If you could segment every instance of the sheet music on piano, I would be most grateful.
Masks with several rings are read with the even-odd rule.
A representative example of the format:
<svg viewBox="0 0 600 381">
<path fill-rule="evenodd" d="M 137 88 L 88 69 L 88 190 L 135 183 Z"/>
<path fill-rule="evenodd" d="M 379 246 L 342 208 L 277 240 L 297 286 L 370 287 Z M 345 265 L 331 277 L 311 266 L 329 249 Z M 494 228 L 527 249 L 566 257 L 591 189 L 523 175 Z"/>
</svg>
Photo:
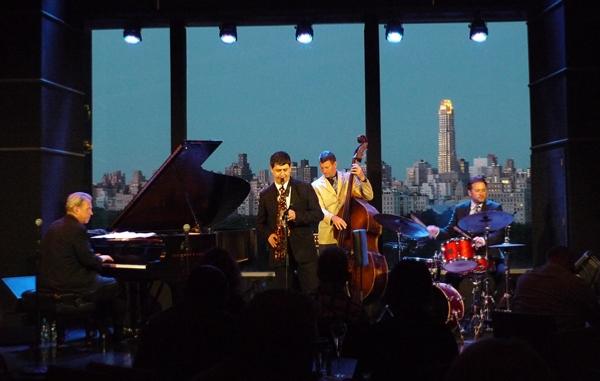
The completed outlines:
<svg viewBox="0 0 600 381">
<path fill-rule="evenodd" d="M 121 232 L 113 232 L 101 235 L 90 237 L 93 239 L 98 239 L 121 240 L 145 239 L 147 238 L 154 237 L 158 234 L 153 232 L 145 233 L 141 233 L 126 231 Z"/>
</svg>

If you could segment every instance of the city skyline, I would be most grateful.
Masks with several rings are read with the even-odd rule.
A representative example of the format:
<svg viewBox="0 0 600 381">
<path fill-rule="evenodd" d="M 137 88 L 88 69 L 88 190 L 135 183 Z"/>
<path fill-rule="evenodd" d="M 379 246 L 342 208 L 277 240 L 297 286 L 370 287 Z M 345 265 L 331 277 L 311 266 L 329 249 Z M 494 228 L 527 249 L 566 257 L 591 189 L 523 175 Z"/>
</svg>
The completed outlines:
<svg viewBox="0 0 600 381">
<path fill-rule="evenodd" d="M 222 144 L 202 167 L 220 172 L 242 151 L 256 168 L 268 167 L 268 158 L 274 150 L 287 150 L 295 161 L 307 159 L 314 164 L 323 148 L 335 151 L 341 166 L 349 166 L 358 134 L 364 133 L 364 60 L 362 48 L 362 25 L 316 25 L 313 45 L 301 46 L 290 39 L 290 27 L 239 27 L 239 41 L 233 46 L 224 46 L 216 36 L 216 28 L 188 28 L 188 140 L 223 140 Z M 525 23 L 490 23 L 490 39 L 484 44 L 476 44 L 466 38 L 467 24 L 406 25 L 406 37 L 399 45 L 380 42 L 381 79 L 382 157 L 394 170 L 393 176 L 402 180 L 406 168 L 420 159 L 436 164 L 438 124 L 439 103 L 443 98 L 452 100 L 455 112 L 457 158 L 483 157 L 492 152 L 499 157 L 514 159 L 518 167 L 528 168 L 530 146 L 526 32 Z M 144 30 L 144 43 L 132 48 L 120 43 L 120 31 L 94 31 L 93 181 L 97 182 L 103 174 L 119 168 L 129 175 L 136 168 L 150 175 L 170 154 L 168 47 L 168 30 Z M 139 70 L 139 62 L 143 60 L 145 70 Z"/>
<path fill-rule="evenodd" d="M 143 175 L 146 181 L 150 179 L 154 173 L 159 168 L 154 168 L 149 172 L 139 169 L 132 169 L 131 173 L 128 173 L 121 169 L 115 167 L 115 169 L 102 174 L 100 179 L 94 182 L 94 184 L 99 184 L 105 176 L 111 177 L 118 173 L 122 174 L 126 179 L 132 177 Z M 317 168 L 317 175 L 313 178 L 318 178 L 321 174 L 318 168 L 318 160 L 301 159 L 297 160 L 292 160 L 293 165 L 300 165 L 302 161 L 303 163 Z M 393 176 L 393 179 L 397 181 L 405 182 L 406 178 L 406 170 L 410 168 L 421 161 L 422 159 L 414 160 L 412 164 L 401 172 L 401 177 Z M 257 169 L 257 167 L 252 167 L 252 163 L 248 161 L 254 177 L 257 177 L 260 172 L 265 171 L 269 172 L 268 165 Z M 497 157 L 492 151 L 484 156 L 473 157 L 472 160 L 467 160 L 471 168 L 477 159 L 488 159 L 490 156 Z M 223 168 L 218 170 L 210 170 L 217 173 L 226 174 L 227 168 L 236 162 L 233 157 L 229 164 Z M 508 160 L 514 164 L 514 159 L 506 157 L 508 158 L 498 158 L 498 166 L 504 166 Z M 531 168 L 528 167 L 523 167 L 515 166 L 516 170 L 527 171 Z M 343 166 L 338 163 L 338 170 L 348 170 L 350 166 Z M 435 170 L 439 170 L 439 167 L 432 166 Z M 237 155 L 244 155 L 247 153 L 241 152 Z M 431 165 L 430 161 L 423 161 L 426 163 Z M 382 161 L 388 165 L 384 158 Z"/>
<path fill-rule="evenodd" d="M 514 214 L 515 222 L 528 223 L 531 217 L 530 171 L 516 168 L 511 158 L 506 158 L 504 166 L 495 154 L 489 154 L 484 158 L 473 158 L 473 164 L 465 174 L 466 167 L 441 173 L 427 162 L 419 161 L 406 169 L 406 178 L 401 181 L 392 181 L 388 172 L 389 167 L 383 170 L 382 185 L 382 213 L 401 215 L 433 209 L 441 214 L 463 199 L 467 198 L 467 186 L 468 176 L 486 176 L 490 198 L 502 203 L 506 212 Z M 95 184 L 93 190 L 95 207 L 113 211 L 120 211 L 133 200 L 136 195 L 146 184 L 148 180 L 140 170 L 133 172 L 131 180 L 127 181 L 126 175 L 120 171 L 105 174 L 101 182 Z M 251 170 L 246 153 L 239 153 L 237 161 L 231 163 L 223 172 L 228 175 L 243 178 L 250 183 L 250 193 L 237 209 L 237 214 L 249 216 L 256 215 L 260 191 L 273 182 L 268 169 Z M 292 176 L 306 182 L 311 182 L 320 175 L 317 166 L 311 166 L 308 160 L 302 160 L 292 166 Z M 442 152 L 444 147 L 439 147 Z"/>
</svg>

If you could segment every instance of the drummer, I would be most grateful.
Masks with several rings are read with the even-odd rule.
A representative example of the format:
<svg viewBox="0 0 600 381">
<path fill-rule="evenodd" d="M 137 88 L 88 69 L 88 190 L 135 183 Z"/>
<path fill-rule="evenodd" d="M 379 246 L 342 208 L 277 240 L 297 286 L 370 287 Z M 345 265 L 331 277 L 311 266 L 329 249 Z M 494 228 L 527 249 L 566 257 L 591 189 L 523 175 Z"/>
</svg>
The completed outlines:
<svg viewBox="0 0 600 381">
<path fill-rule="evenodd" d="M 443 228 L 433 225 L 426 226 L 430 238 L 443 242 L 451 238 L 469 236 L 476 251 L 476 255 L 486 256 L 486 245 L 490 246 L 497 244 L 502 243 L 504 239 L 504 229 L 500 229 L 490 232 L 486 241 L 485 234 L 481 232 L 474 236 L 470 236 L 467 232 L 463 231 L 459 228 L 459 221 L 467 216 L 484 211 L 501 211 L 502 207 L 500 203 L 487 199 L 488 191 L 487 182 L 484 176 L 476 176 L 471 178 L 467 185 L 469 200 L 460 203 L 455 206 L 451 217 L 447 225 Z M 503 273 L 504 269 L 503 261 L 497 249 L 488 249 L 488 259 L 491 259 L 488 272 L 500 275 Z M 465 274 L 455 274 L 446 277 L 448 281 L 457 287 L 459 282 Z"/>
</svg>

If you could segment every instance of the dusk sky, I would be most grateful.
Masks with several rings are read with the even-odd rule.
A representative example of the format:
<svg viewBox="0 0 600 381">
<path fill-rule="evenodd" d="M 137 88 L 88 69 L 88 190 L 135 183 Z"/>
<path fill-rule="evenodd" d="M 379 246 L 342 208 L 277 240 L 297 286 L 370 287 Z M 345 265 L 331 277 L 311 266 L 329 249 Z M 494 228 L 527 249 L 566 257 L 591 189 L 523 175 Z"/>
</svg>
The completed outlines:
<svg viewBox="0 0 600 381">
<path fill-rule="evenodd" d="M 319 152 L 327 148 L 335 152 L 342 167 L 349 166 L 358 135 L 365 132 L 363 25 L 314 25 L 314 43 L 305 46 L 295 42 L 293 26 L 238 28 L 238 43 L 228 46 L 219 41 L 217 28 L 188 28 L 188 139 L 224 141 L 204 165 L 205 169 L 220 171 L 236 160 L 238 153 L 247 153 L 253 171 L 267 168 L 269 155 L 276 150 L 287 150 L 295 161 L 307 159 L 316 166 Z M 518 168 L 529 168 L 530 128 L 526 23 L 489 23 L 489 40 L 480 45 L 469 40 L 467 23 L 455 24 L 404 24 L 405 36 L 401 44 L 391 44 L 384 40 L 382 25 L 380 43 L 381 75 L 382 159 L 392 166 L 395 178 L 404 179 L 406 168 L 421 158 L 437 167 L 438 108 L 441 99 L 451 99 L 455 109 L 456 142 L 458 157 L 470 161 L 494 152 L 502 165 L 507 158 L 514 158 Z M 104 173 L 123 169 L 129 181 L 133 169 L 141 169 L 148 177 L 170 155 L 169 34 L 168 29 L 143 29 L 143 42 L 133 47 L 122 42 L 122 30 L 93 31 L 93 181 L 98 181 Z"/>
</svg>

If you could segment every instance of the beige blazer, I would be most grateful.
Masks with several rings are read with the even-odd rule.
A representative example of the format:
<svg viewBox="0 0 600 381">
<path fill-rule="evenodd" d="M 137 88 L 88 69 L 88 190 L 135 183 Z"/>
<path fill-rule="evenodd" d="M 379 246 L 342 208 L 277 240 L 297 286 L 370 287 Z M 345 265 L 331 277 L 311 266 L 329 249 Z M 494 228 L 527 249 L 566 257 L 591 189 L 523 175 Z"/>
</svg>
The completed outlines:
<svg viewBox="0 0 600 381">
<path fill-rule="evenodd" d="M 332 217 L 336 215 L 343 206 L 348 189 L 350 173 L 338 171 L 337 174 L 338 178 L 336 191 L 326 178 L 322 176 L 315 180 L 312 185 L 317 195 L 319 203 L 325 217 L 319 222 L 318 231 L 318 240 L 319 244 L 333 244 L 337 243 L 334 237 L 334 231 L 335 227 L 332 223 Z M 354 177 L 354 186 L 352 187 L 353 197 L 362 198 L 368 201 L 372 200 L 374 195 L 372 187 L 369 180 L 362 182 L 356 177 Z"/>
</svg>

